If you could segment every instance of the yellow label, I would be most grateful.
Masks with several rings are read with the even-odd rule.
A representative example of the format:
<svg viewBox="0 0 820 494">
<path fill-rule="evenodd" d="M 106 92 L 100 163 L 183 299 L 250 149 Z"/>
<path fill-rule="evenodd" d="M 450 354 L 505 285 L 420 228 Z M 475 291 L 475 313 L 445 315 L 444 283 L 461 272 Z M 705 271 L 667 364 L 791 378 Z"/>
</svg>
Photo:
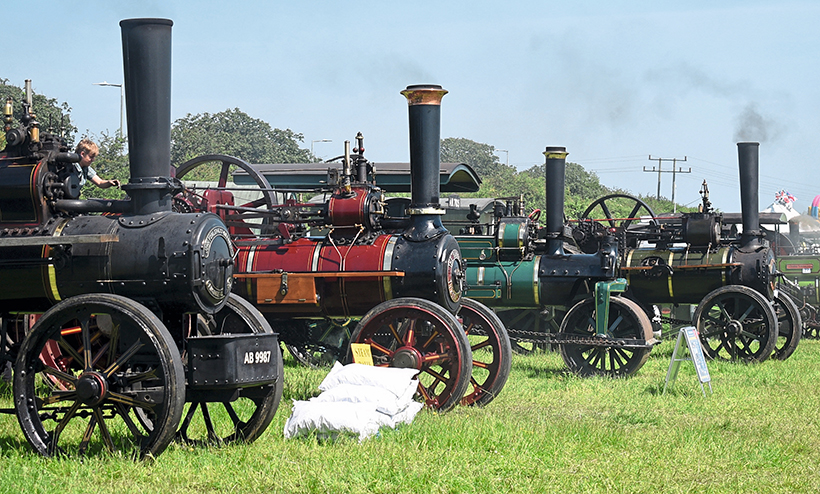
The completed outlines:
<svg viewBox="0 0 820 494">
<path fill-rule="evenodd" d="M 354 363 L 373 366 L 373 361 L 371 352 L 371 348 L 369 344 L 359 343 L 351 343 L 351 350 L 353 355 Z"/>
</svg>

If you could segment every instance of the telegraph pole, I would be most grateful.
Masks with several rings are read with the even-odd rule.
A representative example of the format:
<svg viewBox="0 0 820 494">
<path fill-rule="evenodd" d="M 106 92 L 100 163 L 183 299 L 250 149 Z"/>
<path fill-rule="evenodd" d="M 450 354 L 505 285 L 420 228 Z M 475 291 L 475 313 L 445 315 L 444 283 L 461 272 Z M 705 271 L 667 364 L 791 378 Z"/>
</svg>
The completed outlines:
<svg viewBox="0 0 820 494">
<path fill-rule="evenodd" d="M 687 155 L 683 159 L 675 158 L 653 158 L 650 154 L 648 160 L 654 161 L 658 161 L 658 167 L 656 171 L 654 165 L 650 171 L 644 165 L 643 170 L 645 172 L 658 172 L 658 180 L 657 199 L 660 200 L 661 182 L 661 173 L 672 173 L 672 195 L 671 199 L 673 203 L 673 208 L 676 212 L 675 196 L 676 182 L 676 173 L 691 173 L 691 167 L 685 171 L 680 167 L 677 166 L 677 162 L 687 162 Z M 672 170 L 668 170 L 666 171 L 662 170 L 662 165 L 663 161 L 672 162 Z"/>
</svg>

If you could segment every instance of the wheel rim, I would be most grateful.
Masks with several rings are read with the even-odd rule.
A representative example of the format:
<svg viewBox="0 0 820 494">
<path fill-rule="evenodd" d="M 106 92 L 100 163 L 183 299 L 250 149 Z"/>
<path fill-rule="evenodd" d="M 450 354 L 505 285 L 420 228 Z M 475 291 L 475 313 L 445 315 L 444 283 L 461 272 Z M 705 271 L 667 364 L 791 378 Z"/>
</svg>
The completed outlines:
<svg viewBox="0 0 820 494">
<path fill-rule="evenodd" d="M 774 306 L 777 318 L 778 336 L 772 358 L 779 360 L 786 360 L 792 355 L 798 346 L 802 335 L 803 327 L 802 319 L 799 310 L 794 302 L 789 297 L 782 293 L 778 293 L 774 301 Z"/>
<path fill-rule="evenodd" d="M 358 324 L 351 341 L 355 343 L 364 343 L 370 345 L 374 363 L 378 366 L 407 367 L 419 369 L 419 386 L 417 396 L 429 407 L 442 412 L 448 411 L 457 405 L 465 393 L 469 384 L 472 357 L 466 334 L 454 316 L 436 304 L 422 299 L 405 298 L 392 300 L 381 304 L 370 311 Z"/>
<path fill-rule="evenodd" d="M 638 371 L 648 359 L 650 348 L 627 348 L 596 346 L 575 344 L 562 344 L 560 350 L 563 360 L 571 371 L 582 376 L 598 375 L 617 376 L 629 376 Z M 634 339 L 647 341 L 652 338 L 651 322 L 639 306 L 630 300 L 621 298 L 611 298 L 606 336 L 614 338 Z M 591 337 L 595 335 L 595 302 L 591 299 L 587 299 L 575 305 L 567 314 L 562 324 L 561 333 L 571 336 Z"/>
<path fill-rule="evenodd" d="M 776 343 L 777 331 L 777 319 L 773 308 L 763 296 L 748 288 L 740 286 L 728 286 L 717 289 L 705 298 L 696 311 L 695 318 L 705 354 L 710 358 L 731 361 L 762 362 L 772 354 Z"/>
<path fill-rule="evenodd" d="M 45 313 L 23 343 L 15 365 L 14 387 L 16 412 L 24 433 L 36 451 L 45 456 L 59 454 L 84 455 L 118 451 L 140 457 L 159 455 L 171 441 L 182 412 L 184 401 L 184 379 L 180 356 L 165 326 L 145 307 L 126 298 L 108 294 L 77 296 L 60 303 Z M 41 360 L 42 351 L 49 345 L 59 345 L 60 354 L 51 353 L 61 364 L 59 369 Z M 110 330 L 97 324 L 98 314 L 110 315 L 112 323 Z M 151 419 L 153 427 L 149 428 L 138 418 L 138 413 Z M 60 386 L 53 385 L 59 379 Z"/>
<path fill-rule="evenodd" d="M 511 364 L 511 352 L 509 338 L 503 324 L 493 312 L 485 306 L 470 299 L 462 299 L 462 304 L 458 315 L 471 346 L 472 360 L 472 374 L 470 380 L 470 387 L 461 402 L 462 405 L 484 406 L 491 402 L 502 390 L 509 376 Z"/>
<path fill-rule="evenodd" d="M 240 206 L 255 209 L 262 207 L 269 210 L 277 203 L 275 196 L 266 178 L 252 166 L 241 159 L 226 155 L 215 154 L 196 157 L 180 165 L 175 171 L 176 178 L 181 179 L 199 167 L 207 164 L 216 162 L 220 163 L 220 172 L 217 186 L 217 190 L 224 190 L 227 186 L 228 179 L 232 167 L 236 167 L 247 172 L 259 187 L 262 193 L 262 198 Z M 237 227 L 242 228 L 262 228 L 263 232 L 268 228 L 263 220 L 263 226 L 255 226 L 252 220 L 246 221 L 246 216 L 253 218 L 255 213 L 251 211 L 223 211 L 216 211 L 231 229 L 232 234 L 238 233 Z M 174 209 L 181 212 L 203 211 L 201 199 L 186 191 L 174 197 Z"/>
<path fill-rule="evenodd" d="M 182 441 L 191 444 L 225 444 L 237 441 L 253 442 L 264 432 L 275 414 L 283 392 L 283 365 L 281 353 L 277 350 L 270 355 L 278 369 L 279 380 L 275 384 L 242 388 L 232 401 L 196 401 L 189 403 L 177 436 Z M 196 329 L 199 336 L 210 335 L 273 333 L 268 322 L 248 302 L 234 294 L 230 294 L 227 304 L 220 312 L 198 323 Z"/>
</svg>

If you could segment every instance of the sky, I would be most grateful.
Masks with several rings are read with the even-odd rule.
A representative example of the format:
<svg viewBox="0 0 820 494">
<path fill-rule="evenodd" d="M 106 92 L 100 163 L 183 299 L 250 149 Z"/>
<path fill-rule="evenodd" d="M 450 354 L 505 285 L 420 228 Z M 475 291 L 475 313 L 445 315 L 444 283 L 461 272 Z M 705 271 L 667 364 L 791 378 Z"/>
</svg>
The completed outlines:
<svg viewBox="0 0 820 494">
<path fill-rule="evenodd" d="M 767 207 L 782 188 L 798 198 L 795 207 L 805 213 L 819 193 L 820 151 L 820 2 L 795 0 L 651 1 L 395 1 L 113 0 L 69 1 L 41 0 L 34 2 L 9 2 L 3 7 L 5 48 L 0 76 L 21 87 L 30 78 L 36 92 L 69 104 L 80 134 L 115 133 L 121 120 L 119 88 L 94 85 L 99 82 L 122 83 L 123 77 L 120 19 L 155 16 L 172 20 L 172 119 L 236 108 L 277 128 L 288 128 L 305 136 L 303 146 L 324 159 L 342 154 L 344 142 L 363 132 L 367 157 L 374 162 L 409 161 L 407 103 L 399 91 L 412 84 L 439 84 L 449 91 L 442 101 L 442 137 L 465 138 L 495 146 L 499 159 L 522 170 L 543 162 L 545 146 L 566 146 L 569 160 L 597 173 L 604 185 L 653 196 L 658 189 L 657 161 L 668 173 L 677 159 L 675 202 L 696 206 L 702 181 L 707 180 L 712 204 L 723 211 L 740 211 L 736 142 L 760 141 L 760 208 Z M 672 198 L 672 173 L 661 175 L 661 195 Z"/>
</svg>

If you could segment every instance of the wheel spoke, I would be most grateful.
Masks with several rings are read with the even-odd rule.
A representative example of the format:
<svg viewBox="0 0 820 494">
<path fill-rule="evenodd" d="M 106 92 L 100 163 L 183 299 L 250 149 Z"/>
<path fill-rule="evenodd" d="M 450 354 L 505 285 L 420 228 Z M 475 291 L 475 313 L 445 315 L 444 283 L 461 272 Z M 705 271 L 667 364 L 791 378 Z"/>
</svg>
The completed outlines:
<svg viewBox="0 0 820 494">
<path fill-rule="evenodd" d="M 71 384 L 76 386 L 77 380 L 75 376 L 68 374 L 58 369 L 49 366 L 45 366 L 41 371 L 45 373 L 56 377 Z"/>
<path fill-rule="evenodd" d="M 109 378 L 143 346 L 145 345 L 138 341 L 137 341 L 112 364 L 107 368 L 103 372 L 104 377 Z"/>
<path fill-rule="evenodd" d="M 84 455 L 87 449 L 95 427 L 97 419 L 95 415 L 92 415 L 89 420 L 89 422 L 83 435 L 78 450 L 79 455 Z"/>
<path fill-rule="evenodd" d="M 152 410 L 158 405 L 155 403 L 144 401 L 119 393 L 113 392 L 109 392 L 109 397 L 110 401 L 138 408 Z"/>
<path fill-rule="evenodd" d="M 89 332 L 89 319 L 84 319 L 80 322 L 83 347 L 83 361 L 82 359 L 83 369 L 86 371 L 92 370 L 92 361 L 91 340 Z"/>
<path fill-rule="evenodd" d="M 96 418 L 99 425 L 100 433 L 103 439 L 105 445 L 109 452 L 113 453 L 116 449 L 105 421 L 101 411 L 99 407 L 93 407 L 93 413 Z"/>
</svg>

